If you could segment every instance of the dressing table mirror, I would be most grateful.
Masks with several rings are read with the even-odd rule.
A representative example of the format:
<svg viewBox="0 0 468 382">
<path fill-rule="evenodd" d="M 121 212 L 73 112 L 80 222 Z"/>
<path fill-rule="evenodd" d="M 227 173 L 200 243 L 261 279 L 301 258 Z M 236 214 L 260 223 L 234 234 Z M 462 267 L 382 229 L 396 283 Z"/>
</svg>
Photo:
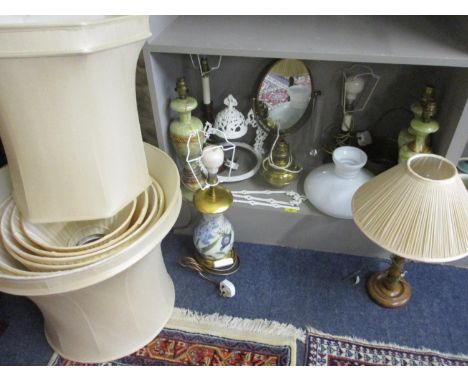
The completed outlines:
<svg viewBox="0 0 468 382">
<path fill-rule="evenodd" d="M 255 90 L 253 102 L 253 110 L 259 126 L 269 134 L 268 141 L 269 145 L 266 156 L 263 160 L 260 172 L 263 178 L 271 185 L 277 187 L 283 187 L 295 180 L 302 169 L 291 152 L 285 137 L 301 128 L 310 116 L 312 109 L 312 100 L 315 95 L 310 71 L 302 61 L 293 59 L 281 59 L 270 65 L 262 76 Z"/>
</svg>

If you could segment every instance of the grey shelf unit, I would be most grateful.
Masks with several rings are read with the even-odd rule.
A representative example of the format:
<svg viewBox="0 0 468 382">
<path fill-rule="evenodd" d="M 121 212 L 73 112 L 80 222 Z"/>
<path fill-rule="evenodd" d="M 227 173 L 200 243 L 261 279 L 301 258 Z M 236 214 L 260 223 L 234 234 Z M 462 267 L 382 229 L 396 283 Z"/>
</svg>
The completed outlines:
<svg viewBox="0 0 468 382">
<path fill-rule="evenodd" d="M 259 75 L 268 63 L 279 58 L 294 58 L 304 60 L 311 70 L 315 88 L 322 90 L 320 126 L 328 126 L 336 118 L 339 102 L 341 70 L 354 63 L 369 64 L 381 77 L 381 82 L 370 106 L 359 122 L 369 126 L 384 111 L 395 107 L 408 105 L 419 97 L 422 87 L 428 83 L 435 84 L 441 111 L 438 118 L 442 128 L 433 138 L 433 151 L 456 161 L 462 156 L 468 141 L 468 45 L 467 40 L 468 26 L 466 17 L 435 17 L 303 16 L 151 16 L 151 24 L 153 35 L 144 47 L 144 52 L 156 125 L 156 134 L 160 148 L 174 156 L 168 137 L 168 127 L 171 119 L 175 118 L 168 107 L 170 99 L 175 96 L 174 87 L 176 77 L 185 75 L 193 96 L 201 100 L 201 90 L 198 72 L 191 65 L 189 54 L 200 54 L 223 57 L 221 69 L 211 74 L 215 100 L 215 111 L 222 107 L 222 99 L 231 92 L 238 98 L 240 111 L 247 112 L 250 98 Z M 236 239 L 243 241 L 379 257 L 388 255 L 364 237 L 351 220 L 336 219 L 323 215 L 307 202 L 298 213 L 235 204 L 227 214 L 236 228 Z M 190 205 L 185 204 L 179 220 L 182 232 L 191 233 L 194 215 Z M 399 131 L 408 122 L 408 116 L 396 115 L 384 123 L 379 129 Z M 228 185 L 234 189 L 264 189 L 269 187 L 256 177 L 247 181 Z M 313 115 L 303 133 L 290 137 L 291 145 L 300 151 L 302 142 L 313 121 Z M 291 188 L 301 191 L 304 174 Z"/>
</svg>

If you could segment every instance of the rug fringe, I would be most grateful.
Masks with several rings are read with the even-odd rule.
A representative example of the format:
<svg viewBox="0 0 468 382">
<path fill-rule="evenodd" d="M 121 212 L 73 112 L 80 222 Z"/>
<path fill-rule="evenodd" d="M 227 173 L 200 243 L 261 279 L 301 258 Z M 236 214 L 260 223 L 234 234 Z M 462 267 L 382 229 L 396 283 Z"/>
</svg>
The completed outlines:
<svg viewBox="0 0 468 382">
<path fill-rule="evenodd" d="M 187 321 L 196 324 L 200 324 L 214 326 L 221 328 L 227 328 L 250 333 L 273 335 L 279 337 L 285 337 L 292 338 L 305 344 L 306 334 L 305 330 L 297 328 L 290 324 L 281 323 L 276 321 L 272 321 L 265 319 L 251 319 L 235 317 L 227 315 L 222 315 L 218 313 L 210 314 L 206 314 L 181 308 L 174 308 L 173 314 L 170 321 Z"/>
<path fill-rule="evenodd" d="M 368 340 L 358 337 L 350 336 L 336 335 L 324 332 L 310 326 L 306 326 L 307 334 L 317 335 L 322 336 L 329 337 L 340 340 L 354 342 L 358 342 L 364 345 L 383 347 L 390 347 L 404 351 L 412 352 L 416 351 L 421 352 L 428 353 L 432 355 L 444 356 L 450 358 L 455 358 L 462 359 L 468 361 L 468 354 L 456 353 L 458 354 L 447 353 L 423 347 L 414 348 L 393 343 L 384 342 L 380 341 L 372 341 Z"/>
</svg>

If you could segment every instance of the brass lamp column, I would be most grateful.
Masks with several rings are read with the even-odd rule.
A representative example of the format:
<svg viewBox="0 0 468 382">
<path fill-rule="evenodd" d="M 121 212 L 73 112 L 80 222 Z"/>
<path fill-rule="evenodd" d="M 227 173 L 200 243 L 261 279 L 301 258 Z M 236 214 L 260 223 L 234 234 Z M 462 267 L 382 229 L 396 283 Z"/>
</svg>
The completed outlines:
<svg viewBox="0 0 468 382">
<path fill-rule="evenodd" d="M 367 282 L 367 290 L 371 298 L 380 305 L 389 308 L 393 308 L 402 306 L 410 300 L 412 294 L 410 285 L 402 277 L 405 259 L 395 255 L 392 258 L 392 264 L 387 271 L 373 273 Z"/>
<path fill-rule="evenodd" d="M 200 222 L 194 229 L 193 238 L 194 244 L 197 250 L 196 259 L 206 272 L 222 275 L 232 274 L 239 268 L 239 260 L 233 247 L 234 241 L 234 231 L 231 224 L 224 214 L 231 206 L 233 202 L 233 195 L 229 189 L 218 184 L 217 173 L 224 161 L 224 152 L 219 146 L 209 146 L 204 147 L 202 154 L 202 161 L 208 171 L 208 188 L 198 190 L 195 194 L 193 200 L 194 206 L 202 215 Z"/>
</svg>

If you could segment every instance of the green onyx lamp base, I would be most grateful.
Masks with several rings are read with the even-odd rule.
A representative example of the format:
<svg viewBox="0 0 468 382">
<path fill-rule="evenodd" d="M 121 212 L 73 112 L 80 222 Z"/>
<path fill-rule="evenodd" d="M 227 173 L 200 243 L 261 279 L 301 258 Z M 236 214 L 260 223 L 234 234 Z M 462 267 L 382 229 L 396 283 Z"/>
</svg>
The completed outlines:
<svg viewBox="0 0 468 382">
<path fill-rule="evenodd" d="M 186 187 L 183 185 L 182 184 L 181 190 L 183 199 L 188 202 L 192 203 L 193 202 L 194 192 L 190 190 Z"/>
</svg>

